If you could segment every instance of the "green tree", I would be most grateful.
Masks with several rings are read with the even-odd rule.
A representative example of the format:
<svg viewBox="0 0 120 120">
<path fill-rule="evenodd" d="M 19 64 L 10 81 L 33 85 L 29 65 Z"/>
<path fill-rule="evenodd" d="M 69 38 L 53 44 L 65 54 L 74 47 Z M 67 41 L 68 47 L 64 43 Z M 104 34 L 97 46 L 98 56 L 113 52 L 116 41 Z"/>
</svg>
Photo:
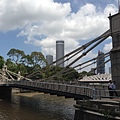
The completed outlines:
<svg viewBox="0 0 120 120">
<path fill-rule="evenodd" d="M 17 65 L 19 61 L 20 62 L 22 57 L 26 54 L 23 53 L 25 52 L 17 49 L 12 48 L 14 49 L 12 49 L 6 54 L 9 56 L 11 60 L 12 61 L 16 63 Z"/>
<path fill-rule="evenodd" d="M 63 79 L 67 80 L 68 81 L 74 80 L 78 78 L 79 78 L 79 73 L 73 68 L 67 68 L 67 71 L 63 73 Z"/>
<path fill-rule="evenodd" d="M 17 73 L 17 64 L 14 63 L 10 60 L 12 59 L 7 59 L 6 61 L 7 69 L 13 72 Z"/>
<path fill-rule="evenodd" d="M 35 51 L 33 52 L 29 55 L 24 55 L 21 60 L 21 61 L 25 66 L 26 64 L 27 72 L 27 77 L 31 78 L 32 79 L 40 79 L 46 76 L 46 74 L 44 73 L 45 72 L 40 69 L 45 66 L 46 65 L 47 65 L 46 59 L 45 59 L 43 54 L 41 52 L 37 52 Z"/>
<path fill-rule="evenodd" d="M 5 62 L 3 57 L 1 55 L 0 57 L 0 69 L 2 69 Z"/>
<path fill-rule="evenodd" d="M 81 79 L 82 78 L 87 75 L 88 76 L 95 75 L 93 73 L 85 71 L 81 71 L 83 72 L 79 73 Z"/>
<path fill-rule="evenodd" d="M 35 51 L 31 53 L 31 56 L 34 66 L 39 64 L 41 67 L 46 65 L 47 64 L 46 60 L 44 56 L 41 52 L 37 52 Z"/>
<path fill-rule="evenodd" d="M 33 66 L 34 63 L 33 62 L 31 55 L 25 55 L 21 58 L 21 62 L 25 65 L 30 67 Z"/>
<path fill-rule="evenodd" d="M 23 76 L 27 76 L 25 75 L 29 72 L 27 72 L 27 67 L 23 64 L 18 64 L 17 67 L 17 72 L 21 71 L 20 72 L 20 74 Z"/>
</svg>

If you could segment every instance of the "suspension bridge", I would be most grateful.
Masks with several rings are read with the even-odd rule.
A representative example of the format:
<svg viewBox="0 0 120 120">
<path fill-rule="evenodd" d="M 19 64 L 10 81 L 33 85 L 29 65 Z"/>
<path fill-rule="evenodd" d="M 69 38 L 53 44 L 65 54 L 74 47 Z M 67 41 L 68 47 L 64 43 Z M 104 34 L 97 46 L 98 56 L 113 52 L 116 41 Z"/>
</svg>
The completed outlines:
<svg viewBox="0 0 120 120">
<path fill-rule="evenodd" d="M 54 75 L 47 78 L 43 80 L 38 80 L 34 81 L 30 79 L 20 75 L 20 72 L 17 74 L 7 70 L 7 66 L 4 66 L 2 70 L 0 72 L 0 84 L 1 86 L 5 86 L 27 89 L 39 91 L 46 92 L 51 94 L 62 95 L 66 97 L 72 97 L 76 99 L 81 98 L 79 99 L 91 98 L 93 99 L 98 97 L 96 96 L 104 95 L 104 97 L 108 97 L 108 91 L 105 89 L 100 88 L 98 93 L 97 90 L 93 86 L 89 86 L 89 87 L 84 85 L 84 86 L 79 85 L 79 83 L 87 82 L 91 83 L 95 82 L 100 83 L 106 83 L 110 81 L 108 80 L 112 80 L 112 76 L 107 74 L 103 75 L 99 75 L 87 77 L 86 76 L 81 79 L 78 79 L 75 83 L 74 85 L 69 84 L 64 81 L 64 85 L 63 83 L 57 83 L 53 78 L 56 76 L 61 76 L 70 73 L 71 71 L 69 68 L 71 67 L 77 70 L 81 70 L 92 65 L 96 63 L 98 58 L 102 56 L 98 56 L 95 58 L 90 59 L 92 60 L 83 61 L 85 62 L 76 65 L 75 63 L 86 56 L 92 50 L 104 41 L 110 36 L 112 36 L 114 42 L 114 38 L 113 36 L 115 30 L 115 34 L 116 36 L 116 32 L 113 24 L 117 24 L 117 22 L 113 23 L 112 23 L 114 16 L 109 16 L 110 22 L 110 29 L 108 30 L 98 37 L 92 40 L 76 49 L 67 54 L 61 58 L 55 61 L 51 64 L 49 65 L 53 65 L 57 62 L 62 60 L 60 59 L 64 59 L 64 61 L 60 63 L 58 64 L 60 64 L 70 61 L 63 69 Z M 114 66 L 114 64 L 113 63 L 115 58 L 114 59 L 110 58 L 110 54 L 111 56 L 113 55 L 115 50 L 114 50 L 116 46 L 114 46 L 115 43 L 113 42 L 113 49 L 107 53 L 104 54 L 105 61 L 103 63 L 96 67 L 91 70 L 95 70 L 105 64 L 110 61 L 112 62 L 112 66 Z M 115 16 L 120 16 L 119 13 Z M 117 27 L 117 32 L 120 31 Z M 114 72 L 112 72 L 112 73 L 114 77 Z M 100 93 L 100 89 L 102 89 L 101 91 Z"/>
<path fill-rule="evenodd" d="M 55 61 L 50 65 L 52 65 L 64 58 L 65 59 L 64 62 L 65 62 L 71 59 L 77 55 L 80 55 L 70 63 L 60 71 L 56 74 L 50 77 L 45 80 L 38 80 L 34 81 L 30 79 L 20 75 L 20 72 L 17 74 L 8 70 L 6 64 L 0 72 L 0 86 L 12 88 L 19 88 L 37 91 L 53 94 L 60 96 L 71 97 L 72 97 L 75 99 L 94 99 L 99 97 L 103 97 L 100 95 L 104 95 L 104 97 L 109 97 L 108 91 L 104 88 L 96 89 L 94 86 L 82 86 L 78 83 L 80 82 L 80 83 L 84 81 L 85 82 L 95 82 L 96 79 L 98 83 L 103 82 L 103 83 L 108 82 L 112 79 L 110 75 L 99 75 L 87 77 L 85 77 L 82 79 L 78 79 L 74 84 L 74 85 L 70 83 L 64 81 L 64 83 L 57 82 L 52 78 L 59 75 L 64 75 L 70 73 L 69 67 L 71 67 L 78 70 L 80 70 L 89 66 L 97 62 L 97 59 L 102 56 L 99 56 L 90 60 L 88 60 L 80 64 L 73 66 L 72 65 L 85 56 L 93 49 L 107 38 L 110 36 L 110 30 L 107 30 L 107 31 L 98 37 L 73 51 L 69 53 L 63 57 Z M 110 61 L 110 59 L 106 59 L 108 60 L 95 68 L 94 69 L 94 70 L 101 66 L 101 65 L 106 63 Z M 109 57 L 110 52 L 106 53 L 104 55 L 105 58 Z M 79 68 L 77 69 L 77 67 L 81 67 Z M 62 64 L 61 62 L 60 64 Z M 99 90 L 101 89 L 101 91 Z"/>
<path fill-rule="evenodd" d="M 71 61 L 63 69 L 54 75 L 49 77 L 49 78 L 42 80 L 38 80 L 34 81 L 30 79 L 20 75 L 20 73 L 17 74 L 7 70 L 7 66 L 4 66 L 2 70 L 0 70 L 0 94 L 5 94 L 6 96 L 6 92 L 11 91 L 12 88 L 20 88 L 30 90 L 38 91 L 46 93 L 50 93 L 52 95 L 56 95 L 60 96 L 71 97 L 75 99 L 83 100 L 83 101 L 77 101 L 75 108 L 77 109 L 75 114 L 75 120 L 81 120 L 79 119 L 85 120 L 85 115 L 87 119 L 88 116 L 88 120 L 92 115 L 92 118 L 89 120 L 93 120 L 93 115 L 94 115 L 95 120 L 99 118 L 98 117 L 102 120 L 106 120 L 106 117 L 104 113 L 107 112 L 107 116 L 108 114 L 110 118 L 110 120 L 116 120 L 120 119 L 120 104 L 119 97 L 116 101 L 112 100 L 99 101 L 98 98 L 101 100 L 101 98 L 110 98 L 108 89 L 107 91 L 107 86 L 102 86 L 101 82 L 102 83 L 106 83 L 110 80 L 112 80 L 116 81 L 117 85 L 117 91 L 120 92 L 120 10 L 118 13 L 112 16 L 111 15 L 109 16 L 110 24 L 110 29 L 108 30 L 98 37 L 94 39 L 74 50 L 67 54 L 63 57 L 55 61 L 50 65 L 52 65 L 64 58 L 64 62 Z M 93 69 L 94 70 L 110 61 L 111 61 L 111 74 L 99 75 L 100 74 L 93 76 L 86 76 L 81 79 L 79 79 L 73 84 L 64 81 L 63 83 L 59 82 L 60 81 L 56 82 L 53 78 L 56 76 L 67 74 L 71 72 L 69 68 L 71 67 L 77 70 L 80 70 L 89 66 L 95 63 L 96 62 L 98 57 L 85 61 L 84 62 L 77 65 L 75 64 L 76 62 L 84 57 L 92 50 L 108 38 L 110 35 L 112 38 L 113 47 L 111 51 L 107 53 L 104 54 L 105 59 L 106 58 L 105 62 Z M 91 83 L 96 83 L 95 85 L 93 84 L 89 86 L 87 85 L 81 85 L 82 82 Z M 112 108 L 112 112 L 108 111 Z M 85 101 L 87 99 L 89 99 L 89 101 Z M 90 99 L 94 99 L 91 102 Z"/>
</svg>

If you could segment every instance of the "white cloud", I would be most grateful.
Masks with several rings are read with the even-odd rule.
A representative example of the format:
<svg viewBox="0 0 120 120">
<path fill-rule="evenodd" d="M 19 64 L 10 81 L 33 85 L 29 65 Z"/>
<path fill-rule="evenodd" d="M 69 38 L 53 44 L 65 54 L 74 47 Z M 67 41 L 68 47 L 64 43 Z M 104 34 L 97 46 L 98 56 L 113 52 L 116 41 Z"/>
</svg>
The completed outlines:
<svg viewBox="0 0 120 120">
<path fill-rule="evenodd" d="M 52 0 L 43 0 L 45 1 L 36 0 L 32 1 L 34 0 L 1 0 L 0 5 L 2 6 L 0 10 L 0 31 L 4 31 L 11 30 L 24 27 L 26 24 L 36 22 L 40 22 L 44 23 L 53 22 L 55 20 L 59 21 L 68 15 L 71 10 L 70 5 L 69 3 L 61 4 L 52 2 L 54 1 Z"/>
<path fill-rule="evenodd" d="M 104 48 L 103 49 L 105 53 L 109 52 L 112 48 L 112 42 L 108 43 L 110 44 L 105 44 Z"/>
<path fill-rule="evenodd" d="M 22 36 L 26 36 L 25 43 L 28 44 L 32 44 L 36 46 L 40 46 L 42 50 L 42 51 L 45 55 L 50 54 L 55 55 L 55 48 L 56 40 L 64 40 L 65 42 L 65 53 L 67 53 L 78 47 L 82 44 L 82 40 L 87 40 L 93 38 L 94 38 L 104 32 L 108 29 L 109 29 L 109 19 L 107 18 L 110 12 L 113 14 L 117 12 L 117 8 L 116 6 L 111 4 L 111 5 L 106 6 L 104 10 L 100 9 L 99 10 L 92 4 L 87 3 L 87 4 L 83 6 L 75 13 L 71 11 L 71 8 L 70 3 L 63 3 L 65 4 L 54 2 L 54 0 L 43 0 L 45 1 L 39 0 L 1 0 L 0 3 L 0 31 L 6 31 L 18 29 L 22 29 L 20 33 L 19 32 L 18 37 Z M 105 46 L 104 50 L 107 50 L 107 47 Z"/>
</svg>

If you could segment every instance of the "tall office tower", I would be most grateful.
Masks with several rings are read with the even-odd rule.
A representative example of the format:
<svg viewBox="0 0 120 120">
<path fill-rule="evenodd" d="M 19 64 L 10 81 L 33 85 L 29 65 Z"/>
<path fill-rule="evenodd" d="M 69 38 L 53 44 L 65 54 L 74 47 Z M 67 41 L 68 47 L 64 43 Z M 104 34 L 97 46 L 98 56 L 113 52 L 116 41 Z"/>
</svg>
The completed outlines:
<svg viewBox="0 0 120 120">
<path fill-rule="evenodd" d="M 53 64 L 53 56 L 52 55 L 48 55 L 47 54 L 46 59 L 48 63 L 49 66 L 52 62 Z"/>
<path fill-rule="evenodd" d="M 63 57 L 64 55 L 64 41 L 60 40 L 58 41 L 56 41 L 56 60 L 58 60 L 58 59 Z M 57 65 L 61 67 L 64 67 L 64 61 L 63 63 L 64 59 L 64 58 L 56 62 L 56 66 Z"/>
<path fill-rule="evenodd" d="M 97 68 L 97 75 L 99 73 L 99 74 L 104 74 L 105 73 L 105 64 L 103 64 L 105 60 L 105 58 L 104 58 L 104 53 L 100 51 L 98 51 L 97 66 L 98 68 Z M 102 64 L 102 65 L 101 64 Z M 101 65 L 101 66 L 100 65 Z M 100 67 L 99 67 L 100 66 Z"/>
<path fill-rule="evenodd" d="M 109 74 L 111 74 L 111 67 L 109 67 Z"/>
</svg>

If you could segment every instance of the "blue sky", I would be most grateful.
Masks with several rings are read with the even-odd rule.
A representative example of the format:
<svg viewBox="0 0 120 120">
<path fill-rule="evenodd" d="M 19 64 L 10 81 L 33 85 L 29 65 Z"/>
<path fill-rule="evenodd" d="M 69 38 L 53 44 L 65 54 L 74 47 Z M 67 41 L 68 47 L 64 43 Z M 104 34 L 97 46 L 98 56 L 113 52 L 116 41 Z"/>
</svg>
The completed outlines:
<svg viewBox="0 0 120 120">
<path fill-rule="evenodd" d="M 56 40 L 61 40 L 61 39 L 65 41 L 65 53 L 67 53 L 75 49 L 98 36 L 104 32 L 108 29 L 109 29 L 109 21 L 108 19 L 109 13 L 113 14 L 117 13 L 118 9 L 117 0 L 43 0 L 45 1 L 37 0 L 0 0 L 0 55 L 4 57 L 6 59 L 8 58 L 7 54 L 9 50 L 13 48 L 17 49 L 22 50 L 27 54 L 29 54 L 34 51 L 41 51 L 45 56 L 49 54 L 53 55 L 55 60 L 55 48 Z M 98 50 L 102 50 L 104 52 L 108 52 L 111 48 L 111 39 L 108 39 L 102 44 L 94 50 L 89 53 L 88 58 L 94 57 L 98 54 L 97 53 Z"/>
</svg>

